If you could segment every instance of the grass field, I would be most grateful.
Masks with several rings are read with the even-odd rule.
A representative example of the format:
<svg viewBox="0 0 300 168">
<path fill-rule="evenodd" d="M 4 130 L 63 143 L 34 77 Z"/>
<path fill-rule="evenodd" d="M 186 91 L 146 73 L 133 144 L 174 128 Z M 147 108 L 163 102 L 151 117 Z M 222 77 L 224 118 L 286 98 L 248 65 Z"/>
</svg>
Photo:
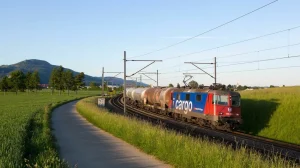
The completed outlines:
<svg viewBox="0 0 300 168">
<path fill-rule="evenodd" d="M 100 92 L 78 92 L 78 94 L 73 93 L 68 96 L 64 92 L 63 96 L 56 93 L 53 95 L 46 91 L 35 93 L 18 93 L 18 96 L 13 93 L 6 93 L 5 97 L 0 91 L 0 168 L 19 167 L 34 167 L 35 164 L 39 167 L 63 167 L 66 165 L 59 158 L 54 143 L 50 128 L 50 117 L 52 108 L 67 101 L 79 98 L 97 94 Z"/>
<path fill-rule="evenodd" d="M 242 115 L 244 122 L 242 129 L 251 134 L 270 138 L 300 145 L 300 87 L 283 87 L 281 88 L 273 88 L 240 92 L 242 97 Z"/>
<path fill-rule="evenodd" d="M 102 129 L 122 139 L 149 154 L 153 155 L 159 159 L 176 167 L 184 167 L 188 168 L 199 167 L 226 167 L 230 168 L 251 167 L 295 167 L 297 166 L 284 161 L 275 156 L 270 158 L 266 158 L 255 152 L 247 150 L 243 148 L 235 150 L 227 146 L 211 142 L 205 139 L 199 139 L 195 138 L 162 128 L 161 126 L 153 126 L 152 124 L 132 118 L 128 118 L 117 114 L 110 113 L 104 108 L 101 109 L 96 106 L 96 98 L 88 98 L 82 100 L 77 103 L 76 107 L 80 114 L 86 118 L 90 122 Z"/>
</svg>

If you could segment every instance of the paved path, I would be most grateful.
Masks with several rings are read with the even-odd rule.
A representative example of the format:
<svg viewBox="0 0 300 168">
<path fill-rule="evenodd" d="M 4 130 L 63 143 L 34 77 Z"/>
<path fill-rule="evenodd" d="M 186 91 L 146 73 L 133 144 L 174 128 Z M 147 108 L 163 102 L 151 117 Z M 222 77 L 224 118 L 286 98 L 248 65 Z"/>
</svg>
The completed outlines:
<svg viewBox="0 0 300 168">
<path fill-rule="evenodd" d="M 52 127 L 54 128 L 53 132 L 57 140 L 57 142 L 60 148 L 60 156 L 68 162 L 73 168 L 76 164 L 80 168 L 93 168 L 104 167 L 115 168 L 120 167 L 124 168 L 128 167 L 132 168 L 137 167 L 141 168 L 150 167 L 171 167 L 165 164 L 149 155 L 143 153 L 129 144 L 94 126 L 88 122 L 76 112 L 75 106 L 76 102 L 75 101 L 56 108 L 53 112 L 52 119 Z"/>
</svg>

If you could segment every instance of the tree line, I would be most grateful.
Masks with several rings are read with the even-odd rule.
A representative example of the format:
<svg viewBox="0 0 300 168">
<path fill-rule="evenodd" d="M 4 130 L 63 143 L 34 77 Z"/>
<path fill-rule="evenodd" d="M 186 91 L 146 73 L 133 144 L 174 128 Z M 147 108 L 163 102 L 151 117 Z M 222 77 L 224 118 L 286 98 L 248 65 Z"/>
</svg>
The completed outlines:
<svg viewBox="0 0 300 168">
<path fill-rule="evenodd" d="M 229 90 L 230 91 L 239 90 L 237 91 L 244 90 L 252 87 L 245 86 L 247 85 L 243 86 L 239 85 L 239 86 L 229 84 L 229 85 L 218 84 L 214 86 L 213 85 L 209 86 L 208 87 L 208 88 L 213 89 Z M 199 83 L 193 80 L 188 83 L 188 87 L 192 88 L 193 89 L 198 89 L 196 88 L 203 89 L 205 87 L 204 84 L 197 84 Z M 169 84 L 169 87 L 174 87 L 173 84 Z M 180 88 L 180 84 L 178 82 L 177 87 L 178 88 Z"/>
<path fill-rule="evenodd" d="M 77 90 L 85 86 L 84 80 L 84 76 L 85 76 L 83 72 L 80 73 L 75 76 L 74 76 L 72 71 L 70 70 L 66 70 L 61 66 L 60 66 L 53 69 L 49 80 L 49 87 L 51 88 L 51 92 L 53 95 L 54 89 L 55 89 L 59 91 L 59 95 L 61 95 L 61 92 L 65 90 L 67 90 L 69 96 L 69 91 L 71 90 L 76 92 L 77 95 Z"/>
<path fill-rule="evenodd" d="M 0 89 L 6 94 L 7 91 L 14 91 L 17 95 L 18 91 L 23 91 L 27 90 L 27 92 L 39 89 L 40 79 L 38 71 L 30 72 L 32 71 L 27 72 L 26 74 L 24 73 L 20 70 L 16 70 L 16 71 L 11 72 L 9 76 L 4 76 L 0 81 Z"/>
<path fill-rule="evenodd" d="M 27 89 L 27 92 L 35 90 L 35 93 L 39 88 L 40 90 L 40 76 L 38 72 L 38 71 L 24 73 L 20 70 L 18 70 L 11 72 L 8 76 L 4 76 L 0 81 L 0 90 L 4 91 L 4 95 L 9 91 L 14 91 L 17 95 L 19 91 L 23 92 Z M 82 72 L 74 76 L 73 72 L 70 70 L 66 70 L 61 66 L 53 69 L 50 76 L 49 82 L 49 86 L 53 95 L 54 89 L 58 90 L 61 96 L 61 92 L 67 90 L 69 96 L 69 91 L 71 90 L 76 92 L 77 95 L 77 90 L 85 86 L 84 79 L 84 73 Z"/>
</svg>

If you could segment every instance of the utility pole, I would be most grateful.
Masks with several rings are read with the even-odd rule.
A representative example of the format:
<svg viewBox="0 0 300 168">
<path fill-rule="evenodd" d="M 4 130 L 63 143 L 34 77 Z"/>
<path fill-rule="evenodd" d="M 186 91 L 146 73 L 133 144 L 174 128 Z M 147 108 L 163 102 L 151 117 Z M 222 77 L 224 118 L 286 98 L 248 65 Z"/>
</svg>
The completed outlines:
<svg viewBox="0 0 300 168">
<path fill-rule="evenodd" d="M 141 86 L 142 80 L 142 75 L 140 75 L 140 81 L 139 86 Z"/>
<path fill-rule="evenodd" d="M 124 90 L 123 94 L 124 102 L 124 115 L 126 115 L 126 60 L 127 62 L 126 57 L 126 51 L 124 51 L 124 83 L 123 81 L 124 85 Z"/>
<path fill-rule="evenodd" d="M 128 114 L 126 112 L 126 77 L 130 77 L 131 77 L 140 72 L 151 65 L 156 62 L 162 62 L 162 60 L 127 60 L 126 57 L 126 51 L 124 51 L 124 91 L 123 95 L 124 101 L 124 115 Z M 134 73 L 128 76 L 127 76 L 126 71 L 126 62 L 129 61 L 137 61 L 148 62 L 152 62 L 150 63 L 141 69 Z"/>
<path fill-rule="evenodd" d="M 157 78 L 156 83 L 157 81 L 157 88 L 158 86 L 158 69 L 157 72 Z"/>
<path fill-rule="evenodd" d="M 214 57 L 214 62 L 212 63 L 205 63 L 189 62 L 185 62 L 183 63 L 191 64 L 203 72 L 205 73 L 183 73 L 184 75 L 197 74 L 206 74 L 213 78 L 214 80 L 214 86 L 216 86 L 217 82 L 216 84 L 217 80 L 217 73 L 216 66 L 217 62 L 216 61 L 216 57 Z M 212 75 L 205 71 L 201 68 L 196 65 L 197 64 L 214 64 L 214 76 L 212 76 Z"/>
<path fill-rule="evenodd" d="M 216 57 L 214 57 L 214 74 L 215 84 L 216 87 L 217 83 L 217 73 L 216 70 L 217 72 L 216 67 L 217 63 L 216 62 Z"/>
<path fill-rule="evenodd" d="M 116 77 L 117 76 L 122 73 L 124 72 L 105 72 L 104 70 L 104 66 L 102 69 L 102 96 L 104 96 L 104 81 L 105 83 L 104 78 L 104 74 L 107 73 L 116 73 L 118 74 L 113 77 L 112 78 Z M 108 82 L 112 80 L 111 79 L 107 81 L 107 86 L 108 84 Z"/>
<path fill-rule="evenodd" d="M 147 72 L 139 73 L 145 76 L 151 80 L 155 82 L 156 82 L 158 88 L 158 73 L 159 75 L 158 70 L 155 72 Z M 156 75 L 156 80 L 147 75 L 147 74 L 151 74 Z"/>
<path fill-rule="evenodd" d="M 104 96 L 104 66 L 102 69 L 102 96 Z"/>
<path fill-rule="evenodd" d="M 138 78 L 136 78 L 136 87 L 137 89 Z"/>
</svg>

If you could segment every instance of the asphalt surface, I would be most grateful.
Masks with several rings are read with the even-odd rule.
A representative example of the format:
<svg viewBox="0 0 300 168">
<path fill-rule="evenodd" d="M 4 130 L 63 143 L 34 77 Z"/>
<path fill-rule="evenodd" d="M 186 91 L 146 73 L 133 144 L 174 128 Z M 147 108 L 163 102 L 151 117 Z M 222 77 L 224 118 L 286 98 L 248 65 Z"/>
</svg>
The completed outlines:
<svg viewBox="0 0 300 168">
<path fill-rule="evenodd" d="M 139 167 L 137 168 L 156 167 L 172 167 L 156 159 L 152 156 L 146 154 L 129 144 L 94 126 L 91 124 L 78 114 L 75 108 L 76 101 L 57 107 L 53 112 L 52 117 L 52 121 L 53 133 L 57 140 L 59 147 L 61 157 L 68 162 L 71 167 L 95 168 L 102 167 L 117 168 L 121 167 L 124 168 L 128 167 L 132 168 Z"/>
</svg>

